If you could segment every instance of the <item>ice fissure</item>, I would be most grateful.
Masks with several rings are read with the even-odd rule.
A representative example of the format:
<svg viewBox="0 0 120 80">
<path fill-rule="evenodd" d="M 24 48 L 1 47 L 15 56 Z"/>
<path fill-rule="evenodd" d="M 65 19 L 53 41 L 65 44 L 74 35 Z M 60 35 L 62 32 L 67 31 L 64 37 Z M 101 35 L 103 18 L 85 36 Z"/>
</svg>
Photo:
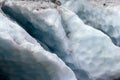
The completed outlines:
<svg viewBox="0 0 120 80">
<path fill-rule="evenodd" d="M 111 17 L 115 18 L 115 12 L 118 12 L 112 8 L 108 9 L 100 8 L 102 7 L 96 8 L 92 7 L 88 0 L 61 0 L 62 5 L 60 6 L 49 1 L 39 0 L 31 1 L 33 0 L 7 0 L 2 6 L 2 11 L 0 11 L 0 63 L 1 61 L 0 68 L 0 75 L 2 80 L 7 76 L 8 80 L 47 80 L 113 80 L 119 77 L 120 73 L 120 58 L 119 38 L 119 25 L 118 21 L 114 21 Z M 119 11 L 116 16 L 119 18 Z M 56 0 L 50 0 L 54 2 Z M 102 12 L 103 10 L 103 14 L 99 14 Z M 108 13 L 110 10 L 111 14 Z"/>
</svg>

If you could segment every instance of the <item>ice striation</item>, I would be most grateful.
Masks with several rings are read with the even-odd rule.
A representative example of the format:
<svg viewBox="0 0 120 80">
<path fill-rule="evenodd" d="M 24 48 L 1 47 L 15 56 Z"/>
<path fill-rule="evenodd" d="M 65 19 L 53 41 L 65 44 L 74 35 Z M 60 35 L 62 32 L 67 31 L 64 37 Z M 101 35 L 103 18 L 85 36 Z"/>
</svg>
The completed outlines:
<svg viewBox="0 0 120 80">
<path fill-rule="evenodd" d="M 0 25 L 1 29 L 0 33 L 3 33 L 0 35 L 1 39 L 0 44 L 3 47 L 0 49 L 1 57 L 1 63 L 13 61 L 15 63 L 5 64 L 1 64 L 0 70 L 6 74 L 10 74 L 10 79 L 13 80 L 13 79 L 17 80 L 17 78 L 21 80 L 29 78 L 29 80 L 112 80 L 119 77 L 120 73 L 120 65 L 119 60 L 120 54 L 120 48 L 118 47 L 120 43 L 119 40 L 119 21 L 114 19 L 119 19 L 119 5 L 117 8 L 111 7 L 104 7 L 98 6 L 94 7 L 95 5 L 88 0 L 61 0 L 62 6 L 58 6 L 58 5 L 51 2 L 45 1 L 43 0 L 42 2 L 38 0 L 33 1 L 25 0 L 24 1 L 18 0 L 7 0 L 3 5 L 1 10 L 5 13 L 4 16 L 1 12 L 0 20 L 1 24 Z M 7 70 L 2 66 L 11 66 Z M 24 71 L 18 74 L 17 71 L 19 70 Z M 12 69 L 11 73 L 7 72 Z M 29 76 L 24 78 L 24 75 Z M 10 46 L 5 47 L 9 44 Z M 13 22 L 13 20 L 16 21 L 17 22 Z M 16 76 L 13 75 L 18 75 Z"/>
</svg>

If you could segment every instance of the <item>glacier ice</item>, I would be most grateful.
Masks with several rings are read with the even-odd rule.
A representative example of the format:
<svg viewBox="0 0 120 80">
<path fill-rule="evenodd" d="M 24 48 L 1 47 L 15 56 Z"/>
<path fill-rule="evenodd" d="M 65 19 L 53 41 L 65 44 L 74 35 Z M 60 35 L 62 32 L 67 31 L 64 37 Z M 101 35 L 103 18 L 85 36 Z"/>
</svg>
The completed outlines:
<svg viewBox="0 0 120 80">
<path fill-rule="evenodd" d="M 35 71 L 31 74 L 37 74 L 36 70 L 40 70 L 41 72 L 41 65 L 45 66 L 41 73 L 46 80 L 45 74 L 46 76 L 49 75 L 47 76 L 53 77 L 49 80 L 76 80 L 74 74 L 76 75 L 77 79 L 78 80 L 113 80 L 114 78 L 118 78 L 120 74 L 120 68 L 119 70 L 120 65 L 119 61 L 120 61 L 119 57 L 120 57 L 119 38 L 119 24 L 117 20 L 113 20 L 111 19 L 116 17 L 114 15 L 118 13 L 117 18 L 119 18 L 119 13 L 118 9 L 108 7 L 106 8 L 96 7 L 95 9 L 93 6 L 89 5 L 88 0 L 61 0 L 61 1 L 63 5 L 59 7 L 55 8 L 55 4 L 51 3 L 44 2 L 41 4 L 38 0 L 37 2 L 33 1 L 24 1 L 16 0 L 18 1 L 13 0 L 13 1 L 8 0 L 4 5 L 2 9 L 6 15 L 7 14 L 11 19 L 10 24 L 12 24 L 11 20 L 14 20 L 18 23 L 13 23 L 15 24 L 20 23 L 21 27 L 17 25 L 16 28 L 18 28 L 18 27 L 24 31 L 20 33 L 18 30 L 14 29 L 16 27 L 14 27 L 12 32 L 9 32 L 11 29 L 2 27 L 1 30 L 3 33 L 1 37 L 5 38 L 4 35 L 10 35 L 10 39 L 11 38 L 13 42 L 17 43 L 17 46 L 13 46 L 16 44 L 11 44 L 10 53 L 16 54 L 16 51 L 22 54 L 27 54 L 25 55 L 20 55 L 20 59 L 13 59 L 16 60 L 22 60 L 26 62 L 30 60 L 31 63 L 35 63 L 32 65 L 39 65 L 40 63 L 40 66 L 35 66 L 34 69 Z M 2 43 L 7 45 L 11 40 L 4 40 L 7 42 Z M 2 24 L 5 23 L 6 19 L 4 22 L 1 17 Z M 32 67 L 29 63 L 30 67 L 29 71 L 31 71 Z M 47 70 L 46 74 L 44 71 L 44 69 L 48 69 Z M 102 10 L 103 8 L 103 14 L 100 14 Z M 12 55 L 17 58 L 18 55 Z M 25 44 L 21 46 L 23 47 L 18 47 L 22 44 Z M 109 10 L 111 13 L 110 15 L 108 12 Z M 58 56 L 57 58 L 55 54 L 59 55 Z M 60 60 L 63 59 L 64 63 Z M 91 12 L 95 10 L 95 13 Z M 115 14 L 112 14 L 115 10 Z M 105 19 L 104 16 L 108 16 Z M 11 37 L 11 33 L 13 36 L 15 37 Z M 15 51 L 15 53 L 13 49 L 17 49 Z M 29 55 L 33 56 L 29 58 Z M 26 57 L 29 59 L 29 60 L 26 60 Z M 112 24 L 112 30 L 111 28 L 110 24 L 111 26 Z M 26 53 L 27 50 L 29 54 Z M 7 30 L 9 33 L 6 33 Z M 64 66 L 64 69 L 61 67 Z M 0 45 L 2 45 L 3 46 L 1 42 Z M 4 48 L 6 49 L 6 45 Z M 44 60 L 44 56 L 46 57 Z M 32 79 L 32 75 L 30 78 Z M 24 29 L 21 28 L 22 26 Z M 25 58 L 22 57 L 26 56 Z M 39 75 L 38 78 L 40 78 Z M 94 16 L 92 15 L 95 14 Z M 26 36 L 25 38 L 23 37 Z M 18 43 L 21 42 L 20 44 Z M 41 44 L 43 45 L 38 45 Z M 9 50 L 4 50 L 7 51 Z M 22 66 L 24 65 L 19 65 Z"/>
<path fill-rule="evenodd" d="M 67 67 L 63 61 L 54 54 L 51 53 L 43 49 L 35 39 L 34 39 L 23 29 L 15 22 L 14 22 L 10 19 L 6 18 L 2 12 L 0 12 L 0 76 L 0 80 L 4 80 L 1 75 L 2 74 L 6 77 L 3 77 L 7 79 L 4 79 L 6 80 L 76 80 L 75 76 L 71 69 Z"/>
<path fill-rule="evenodd" d="M 120 46 L 120 22 L 119 24 L 120 16 L 120 10 L 119 12 L 120 7 L 118 6 L 108 6 L 104 7 L 103 5 L 97 5 L 99 4 L 94 5 L 89 1 L 93 1 L 91 0 L 61 0 L 61 2 L 62 2 L 64 6 L 73 11 L 87 24 L 95 28 L 100 30 L 109 36 L 112 40 L 115 45 Z"/>
<path fill-rule="evenodd" d="M 52 52 L 58 53 L 58 56 L 64 57 L 65 54 L 66 56 L 68 49 L 68 41 L 66 35 L 65 37 L 65 32 L 62 26 L 59 13 L 56 9 L 47 7 L 49 6 L 53 7 L 52 3 L 51 5 L 45 5 L 39 6 L 40 2 L 34 2 L 33 0 L 32 4 L 30 1 L 29 3 L 25 1 L 14 1 L 15 5 L 9 5 L 9 2 L 5 4 L 7 5 L 7 4 L 12 7 L 10 7 L 4 6 L 3 8 L 4 12 L 10 15 L 19 23 L 26 29 L 26 31 L 38 40 L 48 46 L 48 47 L 51 51 Z M 47 9 L 42 9 L 44 7 Z M 63 56 L 63 52 L 64 54 Z"/>
<path fill-rule="evenodd" d="M 118 63 L 120 59 L 119 60 L 120 52 L 120 48 L 115 46 L 111 41 L 109 37 L 101 32 L 91 27 L 86 25 L 79 19 L 77 15 L 70 11 L 66 9 L 62 8 L 63 9 L 60 9 L 62 16 L 63 22 L 66 24 L 65 29 L 70 32 L 70 44 L 72 52 L 72 53 L 69 58 L 69 56 L 68 56 L 66 61 L 70 64 L 74 64 L 74 69 L 76 69 L 78 71 L 77 76 L 79 79 L 83 77 L 83 80 L 85 80 L 84 78 L 84 76 L 80 76 L 81 70 L 79 73 L 79 68 L 80 70 L 82 69 L 86 71 L 90 79 L 91 78 L 92 80 L 96 79 L 105 80 L 112 80 L 111 76 L 119 75 L 120 70 L 119 69 L 120 64 Z M 86 80 L 90 80 L 88 79 L 87 79 Z M 112 70 L 111 68 L 112 66 Z"/>
</svg>

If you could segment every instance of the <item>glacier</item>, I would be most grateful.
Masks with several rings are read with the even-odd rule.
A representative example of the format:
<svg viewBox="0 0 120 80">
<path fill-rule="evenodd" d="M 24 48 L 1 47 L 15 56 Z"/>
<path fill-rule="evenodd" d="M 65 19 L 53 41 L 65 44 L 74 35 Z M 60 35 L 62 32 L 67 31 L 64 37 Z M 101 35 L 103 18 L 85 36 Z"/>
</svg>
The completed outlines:
<svg viewBox="0 0 120 80">
<path fill-rule="evenodd" d="M 0 72 L 4 73 L 3 76 L 7 76 L 12 80 L 27 80 L 25 79 L 34 80 L 113 80 L 120 77 L 120 66 L 119 59 L 120 55 L 119 38 L 119 20 L 115 20 L 116 18 L 119 19 L 119 5 L 117 8 L 112 7 L 108 7 L 104 8 L 100 6 L 101 7 L 95 7 L 89 3 L 89 0 L 61 0 L 62 5 L 56 7 L 56 4 L 49 2 L 43 0 L 42 4 L 40 0 L 31 1 L 33 0 L 8 0 L 2 5 L 0 13 L 0 55 L 0 59 L 2 64 L 0 64 Z M 51 1 L 55 2 L 54 0 Z"/>
<path fill-rule="evenodd" d="M 70 68 L 66 66 L 64 62 L 54 54 L 47 51 L 43 49 L 39 43 L 34 39 L 23 29 L 15 22 L 14 22 L 3 15 L 1 11 L 0 12 L 0 80 L 37 80 L 68 80 L 66 79 L 73 80 L 77 80 L 74 74 Z M 6 77 L 1 77 L 1 75 L 3 75 Z"/>
<path fill-rule="evenodd" d="M 50 50 L 51 51 L 59 54 L 57 55 L 63 57 L 65 56 L 61 53 L 67 54 L 68 48 L 69 50 L 68 45 L 68 41 L 66 35 L 65 37 L 65 32 L 62 26 L 59 13 L 56 9 L 52 8 L 50 8 L 48 7 L 53 6 L 52 4 L 48 5 L 43 5 L 39 6 L 39 4 L 42 2 L 34 2 L 34 1 L 27 3 L 29 2 L 23 1 L 25 2 L 21 1 L 13 1 L 16 2 L 14 6 L 13 4 L 14 7 L 12 8 L 15 8 L 11 10 L 11 8 L 7 8 L 7 6 L 5 6 L 3 7 L 3 11 L 10 15 L 24 27 L 24 30 L 25 28 L 27 32 L 38 40 L 46 45 L 47 45 Z M 44 7 L 49 9 L 41 9 L 41 7 Z M 33 11 L 33 13 L 29 12 L 32 11 Z M 19 6 L 22 6 L 20 7 L 17 7 Z M 37 15 L 32 15 L 35 14 Z M 23 7 L 22 9 L 21 7 Z M 9 5 L 9 2 L 8 3 Z M 17 5 L 19 5 L 17 6 L 16 5 Z M 42 25 L 39 25 L 40 24 Z"/>
<path fill-rule="evenodd" d="M 107 2 L 105 7 L 104 5 L 105 3 L 105 1 L 111 3 L 111 1 L 107 0 L 100 0 L 104 2 L 103 4 L 98 4 L 94 2 L 94 5 L 92 1 L 94 0 L 61 0 L 61 2 L 63 3 L 63 7 L 64 6 L 76 13 L 85 23 L 99 30 L 100 30 L 109 36 L 115 45 L 120 46 L 120 25 L 119 21 L 120 17 L 120 10 L 119 12 L 120 7 L 118 6 L 107 6 Z M 119 2 L 119 0 L 114 0 L 117 1 Z M 114 2 L 113 0 L 112 2 Z"/>
</svg>

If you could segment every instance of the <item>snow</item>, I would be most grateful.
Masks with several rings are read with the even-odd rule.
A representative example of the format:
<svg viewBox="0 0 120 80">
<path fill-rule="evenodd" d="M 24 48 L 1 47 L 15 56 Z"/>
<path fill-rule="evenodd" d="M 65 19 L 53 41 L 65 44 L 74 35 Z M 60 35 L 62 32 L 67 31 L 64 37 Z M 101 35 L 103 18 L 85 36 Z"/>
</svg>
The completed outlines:
<svg viewBox="0 0 120 80">
<path fill-rule="evenodd" d="M 63 61 L 54 54 L 47 51 L 42 48 L 37 41 L 30 36 L 24 29 L 15 22 L 9 19 L 0 12 L 0 64 L 0 74 L 6 73 L 3 75 L 8 77 L 4 77 L 11 80 L 76 80 L 75 76 L 71 69 L 67 67 Z"/>
</svg>

